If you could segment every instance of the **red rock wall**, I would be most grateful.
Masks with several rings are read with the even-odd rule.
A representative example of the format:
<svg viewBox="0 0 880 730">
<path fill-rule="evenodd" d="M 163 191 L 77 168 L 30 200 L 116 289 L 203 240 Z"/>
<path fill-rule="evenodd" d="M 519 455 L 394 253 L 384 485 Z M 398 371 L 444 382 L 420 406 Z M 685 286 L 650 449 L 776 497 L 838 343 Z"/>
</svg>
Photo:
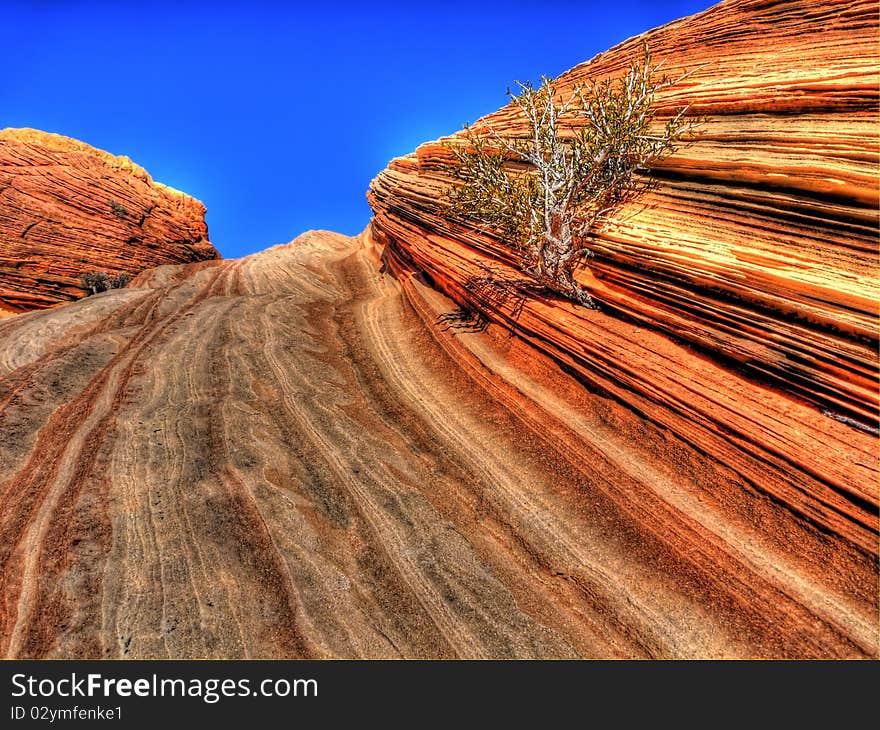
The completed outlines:
<svg viewBox="0 0 880 730">
<path fill-rule="evenodd" d="M 624 43 L 559 77 L 563 88 L 594 76 L 619 75 L 646 42 L 671 75 L 697 68 L 691 77 L 658 98 L 658 115 L 670 115 L 689 101 L 706 120 L 696 140 L 654 170 L 660 187 L 623 211 L 614 225 L 596 233 L 591 242 L 597 256 L 581 277 L 602 305 L 598 313 L 529 289 L 509 246 L 447 217 L 441 204 L 449 158 L 440 142 L 425 143 L 414 154 L 394 160 L 371 184 L 374 237 L 387 244 L 390 256 L 424 271 L 436 285 L 466 307 L 500 323 L 574 372 L 590 387 L 600 389 L 735 470 L 758 491 L 789 505 L 798 515 L 877 554 L 877 496 L 876 467 L 878 300 L 878 7 L 863 0 L 833 2 L 731 0 Z M 508 106 L 486 120 L 515 136 L 524 128 Z M 714 365 L 722 364 L 731 377 L 717 377 Z"/>
<path fill-rule="evenodd" d="M 147 268 L 167 263 L 184 263 L 220 257 L 208 240 L 204 206 L 199 201 L 153 181 L 147 172 L 124 157 L 116 157 L 69 138 L 29 129 L 8 129 L 0 131 L 0 315 L 45 307 L 84 296 L 78 277 L 88 271 L 135 274 Z"/>
</svg>

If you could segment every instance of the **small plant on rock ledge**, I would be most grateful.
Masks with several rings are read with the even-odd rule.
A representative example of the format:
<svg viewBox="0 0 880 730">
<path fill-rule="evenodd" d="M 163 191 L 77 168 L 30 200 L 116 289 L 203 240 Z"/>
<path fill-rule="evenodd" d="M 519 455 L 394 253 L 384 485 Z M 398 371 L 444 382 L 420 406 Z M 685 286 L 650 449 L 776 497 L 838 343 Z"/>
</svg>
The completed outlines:
<svg viewBox="0 0 880 730">
<path fill-rule="evenodd" d="M 109 278 L 106 272 L 88 272 L 82 274 L 80 278 L 82 288 L 87 291 L 87 295 L 91 295 L 106 291 L 109 287 Z"/>
<path fill-rule="evenodd" d="M 507 91 L 516 112 L 526 122 L 526 136 L 514 138 L 503 136 L 487 123 L 465 128 L 464 141 L 448 145 L 456 160 L 452 172 L 457 181 L 446 194 L 451 212 L 501 235 L 522 253 L 524 271 L 544 285 L 584 305 L 595 308 L 593 298 L 575 281 L 575 270 L 593 254 L 586 244 L 587 235 L 609 220 L 613 213 L 653 185 L 647 174 L 650 165 L 673 153 L 686 135 L 700 123 L 686 118 L 687 106 L 661 125 L 652 125 L 655 93 L 681 82 L 689 73 L 672 80 L 658 73 L 662 64 L 654 65 L 646 45 L 643 60 L 633 62 L 623 77 L 580 84 L 562 96 L 551 79 L 544 77 L 540 86 L 519 83 L 520 95 Z"/>
<path fill-rule="evenodd" d="M 110 209 L 113 215 L 115 215 L 117 218 L 124 219 L 128 218 L 129 214 L 128 210 L 121 204 L 114 200 L 110 200 Z"/>
<path fill-rule="evenodd" d="M 114 276 L 110 276 L 105 272 L 87 272 L 81 275 L 80 280 L 82 288 L 87 291 L 87 297 L 96 294 L 112 289 L 118 289 L 123 288 L 129 284 L 132 278 L 129 274 L 121 273 Z"/>
<path fill-rule="evenodd" d="M 128 273 L 121 273 L 114 276 L 109 279 L 109 289 L 119 289 L 124 288 L 131 282 L 132 278 Z"/>
</svg>

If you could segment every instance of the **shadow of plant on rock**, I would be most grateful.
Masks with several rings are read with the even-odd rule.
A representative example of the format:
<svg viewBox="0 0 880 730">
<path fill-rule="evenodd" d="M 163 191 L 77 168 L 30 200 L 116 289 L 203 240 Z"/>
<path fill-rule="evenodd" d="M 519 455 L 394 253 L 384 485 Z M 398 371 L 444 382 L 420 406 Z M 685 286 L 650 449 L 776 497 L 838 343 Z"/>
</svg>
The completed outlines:
<svg viewBox="0 0 880 730">
<path fill-rule="evenodd" d="M 484 273 L 470 276 L 464 282 L 464 288 L 479 302 L 489 308 L 497 310 L 510 309 L 510 317 L 517 321 L 528 298 L 555 296 L 555 293 L 543 284 L 530 277 L 511 273 L 509 269 L 481 263 L 480 268 Z"/>
<path fill-rule="evenodd" d="M 488 326 L 488 321 L 478 312 L 462 307 L 447 313 L 440 314 L 434 323 L 440 325 L 443 331 L 454 330 L 462 332 L 482 332 L 486 330 Z"/>
</svg>

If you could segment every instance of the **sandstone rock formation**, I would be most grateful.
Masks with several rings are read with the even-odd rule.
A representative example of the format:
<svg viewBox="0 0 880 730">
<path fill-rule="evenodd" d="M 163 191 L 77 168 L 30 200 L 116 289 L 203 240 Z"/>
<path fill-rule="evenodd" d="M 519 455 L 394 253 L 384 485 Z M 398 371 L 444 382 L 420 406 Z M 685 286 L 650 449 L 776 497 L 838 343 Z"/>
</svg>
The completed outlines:
<svg viewBox="0 0 880 730">
<path fill-rule="evenodd" d="M 674 77 L 687 68 L 695 74 L 659 98 L 657 108 L 669 115 L 689 102 L 706 120 L 698 139 L 654 171 L 659 189 L 630 206 L 591 242 L 597 254 L 583 278 L 603 306 L 598 314 L 534 289 L 518 270 L 511 247 L 447 217 L 441 204 L 450 156 L 441 143 L 426 143 L 413 154 L 393 161 L 374 181 L 369 196 L 376 215 L 373 227 L 402 266 L 413 266 L 464 307 L 504 326 L 575 373 L 588 387 L 624 404 L 732 472 L 755 494 L 788 507 L 817 530 L 834 534 L 876 557 L 878 537 L 876 462 L 863 450 L 876 446 L 878 397 L 877 373 L 878 73 L 876 3 L 850 0 L 829 5 L 802 1 L 731 0 L 631 40 L 564 74 L 558 82 L 564 88 L 590 76 L 618 75 L 645 41 Z M 486 120 L 498 129 L 515 136 L 522 129 L 509 106 Z"/>
<path fill-rule="evenodd" d="M 472 319 L 372 239 L 313 232 L 296 241 L 241 260 L 161 267 L 142 274 L 130 287 L 0 321 L 0 646 L 4 655 L 23 657 L 605 657 L 878 656 L 876 563 L 863 538 L 871 531 L 871 509 L 827 483 L 833 475 L 863 485 L 876 474 L 872 438 L 649 331 L 600 312 L 593 315 L 611 353 L 625 347 L 638 374 L 658 395 L 636 412 L 613 392 L 584 388 L 575 364 L 566 371 L 522 338 Z M 769 439 L 764 449 L 744 445 L 739 434 L 714 431 L 712 452 L 692 448 L 689 430 L 713 430 L 701 411 L 708 399 L 740 395 L 742 420 L 753 414 L 752 436 Z M 837 521 L 821 530 L 813 518 L 834 514 Z M 673 400 L 689 407 L 691 420 L 669 408 Z M 560 317 L 549 304 L 536 311 Z"/>
<path fill-rule="evenodd" d="M 162 264 L 191 262 L 220 256 L 207 239 L 204 206 L 193 198 L 153 181 L 147 172 L 124 157 L 117 157 L 72 139 L 31 129 L 0 129 L 0 315 L 49 306 L 84 296 L 79 275 L 89 271 L 136 274 L 143 269 Z"/>
<path fill-rule="evenodd" d="M 21 657 L 879 657 L 876 252 L 877 8 L 854 0 L 829 5 L 735 0 L 648 34 L 652 49 L 673 70 L 714 60 L 660 102 L 666 111 L 691 98 L 708 118 L 702 137 L 655 172 L 661 187 L 595 238 L 596 263 L 583 277 L 603 306 L 590 311 L 535 287 L 520 271 L 510 247 L 443 215 L 446 153 L 436 142 L 390 164 L 369 193 L 377 217 L 358 239 L 318 231 L 244 259 L 159 267 L 142 273 L 128 288 L 0 321 L 0 651 Z M 564 75 L 567 83 L 594 71 L 614 73 L 640 45 L 634 40 Z M 494 121 L 515 132 L 515 120 L 503 109 Z"/>
<path fill-rule="evenodd" d="M 728 0 L 695 16 L 675 22 L 631 40 L 562 75 L 558 81 L 563 90 L 590 77 L 619 76 L 646 43 L 673 78 L 690 69 L 694 75 L 658 98 L 658 116 L 669 115 L 691 102 L 693 112 L 707 118 L 697 140 L 653 171 L 661 185 L 656 192 L 635 202 L 591 242 L 597 256 L 584 276 L 608 314 L 666 333 L 711 356 L 725 359 L 734 367 L 816 404 L 835 418 L 844 418 L 877 429 L 878 201 L 878 6 L 869 0 L 844 0 L 830 4 L 801 0 Z M 440 143 L 427 143 L 410 155 L 393 161 L 372 184 L 370 196 L 378 228 L 395 249 L 429 273 L 445 291 L 494 319 L 510 319 L 510 310 L 465 286 L 482 267 L 513 264 L 510 247 L 447 218 L 438 203 L 447 187 L 450 156 Z M 559 312 L 589 330 L 592 315 L 553 301 L 553 312 L 532 334 L 567 358 L 584 359 L 582 348 L 603 347 L 598 332 L 574 341 Z M 517 135 L 523 129 L 510 106 L 485 119 L 502 133 Z"/>
</svg>

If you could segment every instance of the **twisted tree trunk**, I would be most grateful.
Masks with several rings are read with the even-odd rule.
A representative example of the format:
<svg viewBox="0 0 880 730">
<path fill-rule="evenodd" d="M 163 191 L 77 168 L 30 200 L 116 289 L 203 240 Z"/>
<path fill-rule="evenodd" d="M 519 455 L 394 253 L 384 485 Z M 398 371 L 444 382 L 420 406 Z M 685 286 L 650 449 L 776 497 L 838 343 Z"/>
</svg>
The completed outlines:
<svg viewBox="0 0 880 730">
<path fill-rule="evenodd" d="M 546 286 L 590 308 L 598 307 L 585 289 L 581 287 L 574 278 L 574 272 L 582 256 L 577 255 L 570 225 L 566 216 L 560 213 L 555 213 L 548 218 L 549 224 L 536 250 L 533 254 L 536 260 L 525 270 Z"/>
</svg>

